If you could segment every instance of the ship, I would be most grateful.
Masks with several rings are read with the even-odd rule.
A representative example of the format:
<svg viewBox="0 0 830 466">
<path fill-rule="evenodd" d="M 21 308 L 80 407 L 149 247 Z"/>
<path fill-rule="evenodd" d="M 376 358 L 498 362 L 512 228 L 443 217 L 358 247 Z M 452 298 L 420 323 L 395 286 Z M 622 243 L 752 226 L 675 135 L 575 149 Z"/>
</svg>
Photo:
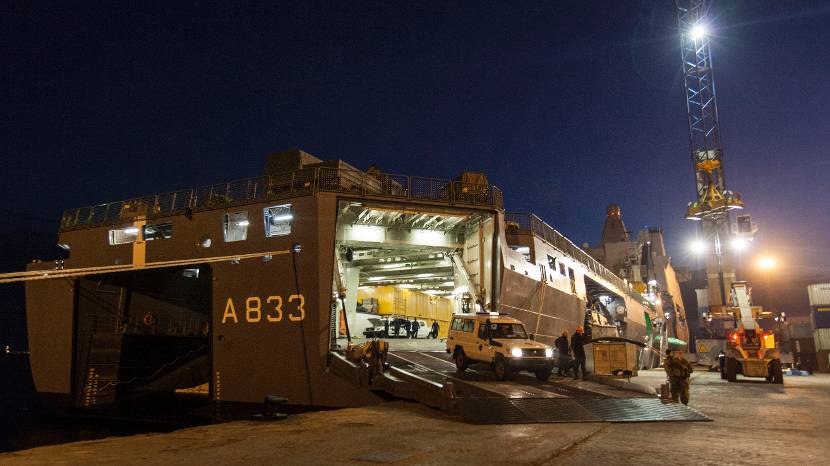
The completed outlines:
<svg viewBox="0 0 830 466">
<path fill-rule="evenodd" d="M 363 171 L 341 160 L 323 160 L 297 149 L 268 155 L 262 176 L 67 210 L 60 220 L 59 243 L 70 256 L 59 262 L 32 262 L 25 273 L 28 330 L 33 378 L 39 392 L 85 410 L 124 402 L 141 393 L 170 392 L 197 394 L 217 408 L 236 403 L 259 403 L 272 393 L 300 406 L 343 407 L 375 404 L 381 400 L 377 385 L 361 381 L 360 370 L 343 356 L 350 343 L 367 339 L 364 318 L 419 320 L 431 328 L 437 322 L 438 335 L 410 343 L 434 346 L 445 336 L 454 313 L 499 311 L 520 319 L 536 340 L 551 345 L 560 334 L 585 325 L 594 338 L 607 335 L 650 347 L 655 308 L 644 296 L 535 214 L 504 211 L 504 194 L 481 173 L 465 172 L 451 179 L 387 174 L 373 166 Z M 653 365 L 647 350 L 641 350 L 640 365 Z M 425 377 L 406 375 L 419 384 Z"/>
</svg>

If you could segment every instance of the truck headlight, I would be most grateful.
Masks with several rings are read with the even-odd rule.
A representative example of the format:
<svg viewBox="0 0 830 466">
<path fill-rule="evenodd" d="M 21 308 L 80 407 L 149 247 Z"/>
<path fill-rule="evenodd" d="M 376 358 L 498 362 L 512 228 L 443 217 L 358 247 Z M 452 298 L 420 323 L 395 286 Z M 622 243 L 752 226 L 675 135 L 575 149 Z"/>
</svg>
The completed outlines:
<svg viewBox="0 0 830 466">
<path fill-rule="evenodd" d="M 511 350 L 511 354 L 512 356 L 517 358 L 522 357 L 522 350 L 519 348 L 512 348 Z"/>
<path fill-rule="evenodd" d="M 551 348 L 546 348 L 545 351 L 545 357 L 549 358 L 553 356 L 553 349 Z"/>
</svg>

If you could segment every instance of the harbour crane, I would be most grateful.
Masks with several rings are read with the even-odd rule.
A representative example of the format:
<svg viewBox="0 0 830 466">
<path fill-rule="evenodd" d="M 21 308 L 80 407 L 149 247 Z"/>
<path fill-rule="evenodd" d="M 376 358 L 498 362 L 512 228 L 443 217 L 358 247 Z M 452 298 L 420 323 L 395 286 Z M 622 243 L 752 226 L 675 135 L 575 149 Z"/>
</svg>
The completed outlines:
<svg viewBox="0 0 830 466">
<path fill-rule="evenodd" d="M 705 255 L 709 298 L 709 305 L 727 305 L 726 293 L 735 277 L 733 256 L 725 244 L 731 233 L 730 211 L 744 208 L 744 204 L 739 194 L 726 189 L 723 167 L 723 151 L 721 143 L 717 102 L 708 30 L 711 0 L 676 0 L 677 17 L 681 41 L 681 60 L 684 79 L 690 146 L 696 185 L 696 199 L 688 204 L 685 218 L 700 222 L 698 252 Z"/>
<path fill-rule="evenodd" d="M 751 238 L 754 229 L 748 216 L 739 217 L 733 234 L 731 211 L 743 209 L 744 203 L 739 194 L 727 189 L 723 171 L 723 155 L 709 34 L 711 0 L 675 0 L 676 10 L 681 42 L 681 58 L 684 81 L 691 155 L 695 174 L 696 199 L 687 205 L 686 218 L 699 222 L 699 253 L 705 255 L 708 303 L 698 303 L 709 310 L 705 320 L 720 333 L 730 328 L 724 339 L 724 363 L 721 372 L 723 378 L 734 381 L 738 372 L 746 376 L 765 377 L 769 382 L 781 383 L 782 377 L 780 356 L 773 333 L 764 331 L 758 324 L 758 319 L 763 313 L 763 308 L 751 305 L 749 284 L 736 280 L 733 247 L 724 247 L 728 238 L 730 246 L 745 238 Z"/>
</svg>

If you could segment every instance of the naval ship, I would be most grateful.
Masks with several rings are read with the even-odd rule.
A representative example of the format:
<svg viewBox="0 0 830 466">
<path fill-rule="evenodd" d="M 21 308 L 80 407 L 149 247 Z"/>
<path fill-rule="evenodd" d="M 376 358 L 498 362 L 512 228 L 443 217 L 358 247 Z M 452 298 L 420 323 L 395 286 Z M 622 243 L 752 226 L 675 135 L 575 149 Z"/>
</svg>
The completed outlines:
<svg viewBox="0 0 830 466">
<path fill-rule="evenodd" d="M 60 222 L 59 243 L 70 255 L 62 262 L 34 262 L 28 266 L 26 292 L 31 366 L 37 390 L 85 410 L 120 402 L 135 393 L 185 391 L 200 393 L 217 407 L 225 403 L 260 403 L 268 394 L 277 394 L 298 405 L 340 407 L 379 403 L 379 392 L 343 356 L 346 340 L 362 338 L 361 316 L 368 313 L 438 323 L 439 339 L 445 336 L 453 314 L 465 312 L 503 312 L 520 319 L 537 340 L 549 344 L 563 332 L 587 324 L 595 335 L 608 335 L 648 344 L 655 310 L 628 282 L 618 277 L 536 215 L 504 211 L 503 191 L 489 184 L 485 174 L 468 172 L 452 179 L 387 174 L 374 167 L 362 171 L 341 160 L 324 161 L 297 149 L 268 156 L 264 176 L 67 210 Z M 395 380 L 423 384 L 426 377 L 400 370 Z M 386 392 L 396 392 L 387 379 Z"/>
</svg>

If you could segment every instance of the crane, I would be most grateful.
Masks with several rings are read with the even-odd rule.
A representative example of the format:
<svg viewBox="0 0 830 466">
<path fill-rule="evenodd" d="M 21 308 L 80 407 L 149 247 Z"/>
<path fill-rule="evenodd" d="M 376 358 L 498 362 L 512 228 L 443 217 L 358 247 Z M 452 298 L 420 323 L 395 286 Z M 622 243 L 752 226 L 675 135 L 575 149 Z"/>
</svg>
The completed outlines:
<svg viewBox="0 0 830 466">
<path fill-rule="evenodd" d="M 681 58 L 684 80 L 691 155 L 695 174 L 696 199 L 688 204 L 685 218 L 700 222 L 699 229 L 701 252 L 705 253 L 708 290 L 708 322 L 715 321 L 710 330 L 724 331 L 724 323 L 731 321 L 731 330 L 725 336 L 721 377 L 734 382 L 738 373 L 748 377 L 765 377 L 768 382 L 783 383 L 780 355 L 773 333 L 762 330 L 757 321 L 763 314 L 763 308 L 751 305 L 749 285 L 745 282 L 736 281 L 732 250 L 724 248 L 724 241 L 732 235 L 730 211 L 743 209 L 744 205 L 740 195 L 726 188 L 723 170 L 723 151 L 720 138 L 719 119 L 708 28 L 711 0 L 675 0 L 681 43 Z M 735 234 L 751 238 L 754 231 L 748 216 L 738 217 Z M 726 295 L 729 288 L 729 301 Z"/>
<path fill-rule="evenodd" d="M 694 169 L 696 188 L 696 199 L 687 205 L 686 218 L 700 222 L 698 247 L 706 256 L 707 281 L 709 292 L 709 305 L 725 306 L 728 302 L 726 292 L 735 278 L 733 257 L 724 244 L 731 232 L 730 211 L 744 208 L 744 204 L 739 194 L 726 189 L 723 171 L 723 151 L 721 143 L 717 102 L 708 29 L 711 0 L 675 0 L 676 11 L 681 40 L 681 59 L 684 82 L 691 154 Z"/>
</svg>

